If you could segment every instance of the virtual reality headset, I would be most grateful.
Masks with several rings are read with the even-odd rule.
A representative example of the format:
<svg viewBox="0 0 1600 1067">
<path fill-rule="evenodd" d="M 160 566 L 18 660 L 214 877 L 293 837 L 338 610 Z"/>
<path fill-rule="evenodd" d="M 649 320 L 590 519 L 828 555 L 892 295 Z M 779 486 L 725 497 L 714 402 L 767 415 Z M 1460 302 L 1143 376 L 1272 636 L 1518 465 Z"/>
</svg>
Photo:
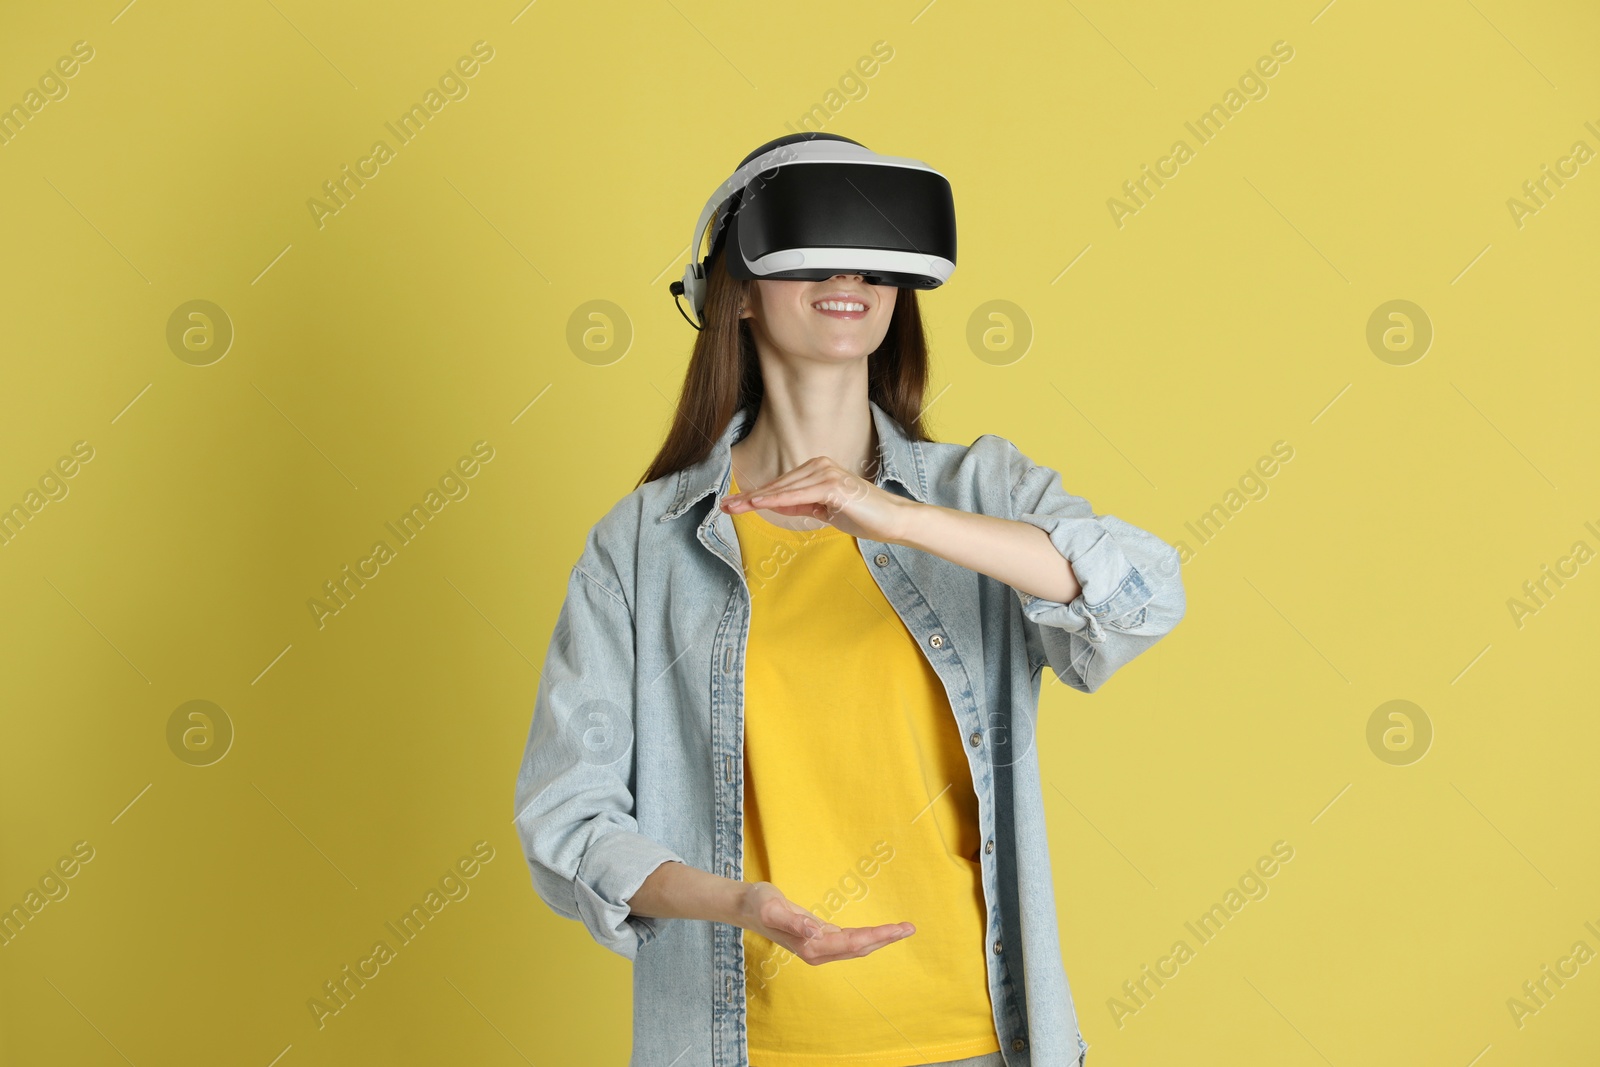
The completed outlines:
<svg viewBox="0 0 1600 1067">
<path fill-rule="evenodd" d="M 825 280 L 839 274 L 860 274 L 868 284 L 932 290 L 947 281 L 956 264 L 956 232 L 952 190 L 947 178 L 921 161 L 876 154 L 859 143 L 836 134 L 795 134 L 766 143 L 748 156 L 707 202 L 697 222 L 683 279 L 669 285 L 679 310 L 695 329 L 703 329 L 708 267 L 720 249 L 731 277 L 742 279 Z M 690 319 L 677 297 L 687 295 L 695 317 Z M 710 225 L 710 251 L 696 259 Z"/>
</svg>

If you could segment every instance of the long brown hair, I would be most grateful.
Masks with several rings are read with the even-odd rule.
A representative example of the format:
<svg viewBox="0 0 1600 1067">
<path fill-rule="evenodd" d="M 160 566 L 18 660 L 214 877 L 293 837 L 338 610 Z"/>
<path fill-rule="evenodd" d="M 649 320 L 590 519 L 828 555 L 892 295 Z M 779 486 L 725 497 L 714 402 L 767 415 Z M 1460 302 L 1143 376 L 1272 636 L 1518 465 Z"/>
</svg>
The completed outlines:
<svg viewBox="0 0 1600 1067">
<path fill-rule="evenodd" d="M 639 486 L 704 460 L 736 411 L 748 410 L 752 424 L 759 411 L 764 391 L 758 355 L 748 322 L 737 314 L 755 283 L 753 279 L 736 279 L 728 274 L 720 250 L 708 269 L 704 328 L 698 332 L 670 430 L 656 456 L 639 481 Z M 928 355 L 920 307 L 914 289 L 900 288 L 883 342 L 868 358 L 868 398 L 896 420 L 911 440 L 931 441 L 921 418 L 922 400 L 928 377 Z"/>
</svg>

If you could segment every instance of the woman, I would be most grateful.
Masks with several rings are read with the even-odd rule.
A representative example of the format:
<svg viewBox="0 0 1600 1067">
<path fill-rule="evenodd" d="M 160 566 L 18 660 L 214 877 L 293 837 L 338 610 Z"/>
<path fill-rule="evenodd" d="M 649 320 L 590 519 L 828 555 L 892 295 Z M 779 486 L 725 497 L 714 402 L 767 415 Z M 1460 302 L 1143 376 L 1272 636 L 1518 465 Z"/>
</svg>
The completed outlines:
<svg viewBox="0 0 1600 1067">
<path fill-rule="evenodd" d="M 634 1064 L 733 1067 L 1082 1065 L 1085 1049 L 1059 953 L 1034 725 L 1042 668 L 1086 694 L 1176 626 L 1186 608 L 1175 550 L 1152 534 L 1092 508 L 1004 438 L 986 433 L 968 446 L 931 441 L 920 420 L 929 365 L 916 293 L 844 273 L 817 282 L 734 278 L 713 246 L 703 320 L 671 430 L 640 484 L 590 530 L 555 627 L 518 780 L 516 821 L 540 898 L 634 964 Z"/>
</svg>

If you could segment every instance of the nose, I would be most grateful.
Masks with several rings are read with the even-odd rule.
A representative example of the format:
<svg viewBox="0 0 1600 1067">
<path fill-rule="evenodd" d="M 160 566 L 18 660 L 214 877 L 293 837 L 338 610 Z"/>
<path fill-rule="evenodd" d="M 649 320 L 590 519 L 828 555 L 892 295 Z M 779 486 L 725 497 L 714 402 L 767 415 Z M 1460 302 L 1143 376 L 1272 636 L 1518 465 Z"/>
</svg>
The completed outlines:
<svg viewBox="0 0 1600 1067">
<path fill-rule="evenodd" d="M 859 273 L 842 273 L 832 276 L 835 278 L 853 278 L 857 280 L 862 280 L 863 275 Z"/>
</svg>

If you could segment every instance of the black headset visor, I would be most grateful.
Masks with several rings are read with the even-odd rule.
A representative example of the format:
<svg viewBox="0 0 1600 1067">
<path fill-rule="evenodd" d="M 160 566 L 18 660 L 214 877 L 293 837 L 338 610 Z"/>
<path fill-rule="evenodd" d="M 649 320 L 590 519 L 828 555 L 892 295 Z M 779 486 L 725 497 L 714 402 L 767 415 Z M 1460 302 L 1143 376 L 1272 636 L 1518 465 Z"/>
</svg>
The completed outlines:
<svg viewBox="0 0 1600 1067">
<path fill-rule="evenodd" d="M 725 231 L 726 268 L 731 277 L 821 281 L 841 273 L 859 273 L 869 283 L 927 290 L 943 283 L 931 260 L 956 261 L 956 234 L 951 184 L 937 172 L 909 167 L 798 161 L 756 176 L 738 198 Z M 804 265 L 786 267 L 786 261 Z"/>
</svg>

